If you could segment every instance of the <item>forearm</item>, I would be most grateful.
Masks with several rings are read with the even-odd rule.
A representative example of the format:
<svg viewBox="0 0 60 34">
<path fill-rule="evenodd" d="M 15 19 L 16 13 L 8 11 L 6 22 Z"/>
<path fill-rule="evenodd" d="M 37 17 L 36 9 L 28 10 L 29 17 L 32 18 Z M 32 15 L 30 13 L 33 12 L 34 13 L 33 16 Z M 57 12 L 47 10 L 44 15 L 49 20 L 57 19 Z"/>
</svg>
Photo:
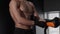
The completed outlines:
<svg viewBox="0 0 60 34">
<path fill-rule="evenodd" d="M 26 19 L 20 16 L 19 13 L 15 11 L 10 11 L 10 13 L 14 21 L 16 21 L 17 23 L 19 23 L 19 24 L 23 24 L 23 25 L 34 25 L 34 21 L 31 21 L 31 20 Z M 12 15 L 13 15 L 13 16 Z"/>
<path fill-rule="evenodd" d="M 21 19 L 16 21 L 18 21 L 18 23 L 25 25 L 34 25 L 34 21 L 28 20 L 24 18 L 19 18 Z"/>
<path fill-rule="evenodd" d="M 18 24 L 19 23 L 25 25 L 34 25 L 34 21 L 29 20 L 24 18 L 19 15 L 18 11 L 11 11 L 12 14 L 13 12 L 14 17 L 11 18 L 14 18 L 15 18 Z M 14 20 L 15 19 L 13 19 L 13 20 Z"/>
<path fill-rule="evenodd" d="M 15 23 L 15 21 L 20 24 L 27 25 L 34 25 L 34 21 L 29 20 L 22 17 L 16 17 L 16 15 L 12 12 L 10 12 L 11 15 L 14 21 Z M 17 16 L 18 16 L 18 15 L 17 14 Z"/>
<path fill-rule="evenodd" d="M 18 12 L 18 15 L 16 11 L 16 14 L 13 15 L 15 15 L 15 19 L 16 19 L 18 23 L 25 25 L 33 25 L 34 23 L 34 21 L 29 20 L 20 16 Z"/>
</svg>

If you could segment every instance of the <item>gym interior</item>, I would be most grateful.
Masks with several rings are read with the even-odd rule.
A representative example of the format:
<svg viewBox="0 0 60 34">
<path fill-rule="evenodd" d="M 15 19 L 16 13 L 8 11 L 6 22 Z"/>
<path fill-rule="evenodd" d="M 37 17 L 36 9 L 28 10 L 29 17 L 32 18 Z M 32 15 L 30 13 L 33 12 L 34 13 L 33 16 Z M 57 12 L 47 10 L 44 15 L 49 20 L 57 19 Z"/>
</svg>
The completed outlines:
<svg viewBox="0 0 60 34">
<path fill-rule="evenodd" d="M 60 19 L 60 0 L 27 0 L 33 2 L 38 12 L 40 17 L 44 19 L 53 19 L 55 17 L 59 17 Z M 13 25 L 14 26 L 13 24 L 15 23 L 11 23 L 14 21 L 12 20 L 10 15 L 9 12 L 9 5 L 8 5 L 10 1 L 11 0 L 0 0 L 0 8 L 1 6 L 0 13 L 0 34 L 10 34 L 10 32 L 14 29 Z M 60 33 L 60 26 L 56 28 L 52 28 L 50 27 L 46 30 L 47 34 L 60 34 L 59 31 Z M 36 34 L 44 34 L 44 28 L 42 28 L 38 26 L 36 26 Z"/>
</svg>

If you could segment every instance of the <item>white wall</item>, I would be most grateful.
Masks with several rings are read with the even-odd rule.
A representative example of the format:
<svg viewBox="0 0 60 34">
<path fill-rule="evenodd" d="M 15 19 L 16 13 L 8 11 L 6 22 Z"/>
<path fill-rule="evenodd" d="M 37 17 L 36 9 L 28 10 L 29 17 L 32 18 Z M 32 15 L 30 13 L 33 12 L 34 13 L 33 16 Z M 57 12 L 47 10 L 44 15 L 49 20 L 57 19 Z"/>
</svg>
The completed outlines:
<svg viewBox="0 0 60 34">
<path fill-rule="evenodd" d="M 44 34 L 44 28 L 42 28 L 38 26 L 36 26 L 36 34 Z"/>
<path fill-rule="evenodd" d="M 43 14 L 39 14 L 39 15 L 41 18 L 45 18 L 46 19 L 48 18 L 48 19 L 51 19 L 55 17 L 59 17 L 59 11 L 51 11 L 47 13 L 47 12 L 44 13 L 44 17 Z M 42 27 L 36 26 L 36 34 L 44 34 L 44 28 L 41 28 Z M 47 34 L 49 34 L 50 33 L 50 30 L 51 28 L 49 28 L 47 29 Z M 59 28 L 57 28 L 59 32 Z M 48 15 L 47 15 L 48 14 Z M 47 17 L 48 16 L 48 17 Z M 60 26 L 59 26 L 60 27 Z"/>
<path fill-rule="evenodd" d="M 44 34 L 44 28 L 42 28 L 38 26 L 36 26 L 36 34 Z M 39 14 L 40 18 L 43 18 L 43 14 Z"/>
<path fill-rule="evenodd" d="M 52 12 L 54 11 L 48 13 L 48 19 L 53 19 L 55 17 L 59 17 L 59 12 L 55 11 L 57 12 Z M 51 27 L 47 28 L 49 29 L 49 34 L 59 34 L 59 27 L 55 28 Z"/>
</svg>

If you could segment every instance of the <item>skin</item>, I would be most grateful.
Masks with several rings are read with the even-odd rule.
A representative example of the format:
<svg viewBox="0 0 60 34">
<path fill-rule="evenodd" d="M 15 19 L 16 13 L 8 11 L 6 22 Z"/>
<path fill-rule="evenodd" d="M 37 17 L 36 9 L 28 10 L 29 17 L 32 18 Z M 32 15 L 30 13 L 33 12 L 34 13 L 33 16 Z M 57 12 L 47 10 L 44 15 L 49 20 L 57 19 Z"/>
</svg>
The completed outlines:
<svg viewBox="0 0 60 34">
<path fill-rule="evenodd" d="M 25 0 L 11 0 L 10 4 L 9 4 L 10 14 L 11 14 L 11 16 L 13 19 L 15 23 L 15 27 L 22 28 L 22 29 L 29 29 L 32 26 L 34 25 L 34 21 L 31 20 L 30 21 L 28 17 L 29 17 L 29 15 L 31 15 L 32 12 L 34 11 L 35 12 L 35 9 L 33 8 L 33 4 L 32 3 Z M 24 15 L 24 17 L 21 14 L 22 11 Z M 18 6 L 20 6 L 18 7 Z M 35 14 L 35 13 L 34 13 Z M 35 16 L 36 16 L 36 15 Z"/>
<path fill-rule="evenodd" d="M 30 18 L 30 16 L 33 12 L 34 10 L 34 16 L 38 18 L 40 22 L 41 21 L 46 21 L 44 19 L 40 19 L 38 14 L 32 2 L 30 2 L 26 0 L 11 0 L 9 4 L 9 6 L 10 14 L 15 23 L 15 27 L 25 29 L 29 29 L 34 25 L 34 21 L 30 20 L 29 16 Z M 23 17 L 23 15 L 24 15 L 24 16 Z"/>
</svg>

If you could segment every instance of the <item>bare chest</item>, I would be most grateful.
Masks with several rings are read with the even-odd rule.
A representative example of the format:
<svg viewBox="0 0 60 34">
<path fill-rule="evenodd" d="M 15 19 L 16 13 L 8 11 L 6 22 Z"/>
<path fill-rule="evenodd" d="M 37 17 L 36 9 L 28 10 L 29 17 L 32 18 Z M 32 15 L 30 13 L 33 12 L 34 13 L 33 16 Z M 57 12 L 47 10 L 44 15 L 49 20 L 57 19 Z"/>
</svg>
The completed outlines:
<svg viewBox="0 0 60 34">
<path fill-rule="evenodd" d="M 19 9 L 23 12 L 19 14 L 22 14 L 23 17 L 24 14 L 25 17 L 29 19 L 30 18 L 30 14 L 31 16 L 33 12 L 33 9 L 29 2 L 21 2 L 20 5 Z"/>
<path fill-rule="evenodd" d="M 33 9 L 29 2 L 21 2 L 19 10 L 20 9 L 21 10 L 25 13 L 29 14 L 33 12 Z"/>
</svg>

